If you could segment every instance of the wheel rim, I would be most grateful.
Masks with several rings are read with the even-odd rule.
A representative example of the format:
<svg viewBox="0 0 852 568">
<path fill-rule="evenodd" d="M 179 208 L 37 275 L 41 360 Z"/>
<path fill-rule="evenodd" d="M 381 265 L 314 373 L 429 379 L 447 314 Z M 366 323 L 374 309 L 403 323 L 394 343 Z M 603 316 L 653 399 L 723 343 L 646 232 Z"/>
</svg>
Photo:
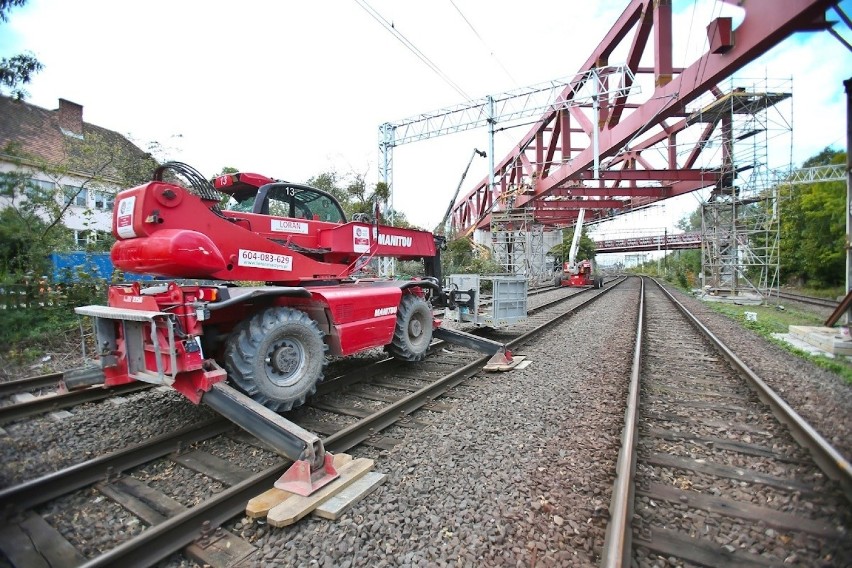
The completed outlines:
<svg viewBox="0 0 852 568">
<path fill-rule="evenodd" d="M 305 352 L 301 343 L 290 339 L 282 339 L 273 343 L 268 351 L 265 360 L 268 380 L 278 386 L 288 386 L 297 382 L 300 377 L 301 371 L 305 364 Z"/>
<path fill-rule="evenodd" d="M 412 340 L 416 341 L 421 335 L 423 331 L 423 325 L 421 321 L 417 318 L 412 318 L 409 324 L 409 335 Z"/>
<path fill-rule="evenodd" d="M 429 324 L 428 317 L 429 313 L 415 312 L 409 321 L 408 330 L 408 335 L 410 344 L 415 350 L 422 349 L 424 343 L 430 340 L 426 331 Z"/>
</svg>

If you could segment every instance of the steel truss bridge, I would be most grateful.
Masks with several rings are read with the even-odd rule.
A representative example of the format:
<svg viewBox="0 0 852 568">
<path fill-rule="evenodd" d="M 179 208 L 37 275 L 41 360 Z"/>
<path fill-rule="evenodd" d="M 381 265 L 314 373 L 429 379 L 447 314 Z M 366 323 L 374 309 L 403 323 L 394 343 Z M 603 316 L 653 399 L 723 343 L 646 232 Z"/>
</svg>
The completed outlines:
<svg viewBox="0 0 852 568">
<path fill-rule="evenodd" d="M 632 0 L 602 41 L 593 50 L 577 74 L 556 93 L 555 101 L 504 158 L 495 162 L 493 172 L 455 203 L 450 219 L 457 234 L 488 227 L 495 212 L 530 212 L 537 223 L 552 227 L 572 226 L 580 209 L 586 209 L 586 221 L 602 220 L 661 200 L 709 187 L 729 188 L 738 173 L 737 166 L 725 160 L 715 168 L 701 167 L 702 150 L 715 131 L 725 129 L 725 115 L 712 109 L 737 108 L 737 102 L 720 102 L 738 93 L 722 92 L 719 83 L 794 33 L 830 29 L 825 10 L 836 6 L 838 0 L 752 0 L 744 3 L 726 0 L 744 9 L 744 20 L 733 30 L 731 17 L 718 17 L 705 24 L 709 49 L 687 68 L 674 67 L 672 53 L 672 0 Z M 384 124 L 379 131 L 386 147 L 395 145 L 393 132 L 399 126 L 409 137 L 417 120 L 431 120 L 436 131 L 447 126 L 433 124 L 440 111 L 408 120 Z M 610 56 L 622 45 L 629 46 L 622 72 L 600 74 L 596 70 L 611 68 Z M 690 107 L 710 94 L 719 104 Z M 763 93 L 768 106 L 782 94 Z M 460 123 L 476 122 L 461 112 Z M 698 135 L 684 135 L 689 128 L 697 129 Z"/>
</svg>

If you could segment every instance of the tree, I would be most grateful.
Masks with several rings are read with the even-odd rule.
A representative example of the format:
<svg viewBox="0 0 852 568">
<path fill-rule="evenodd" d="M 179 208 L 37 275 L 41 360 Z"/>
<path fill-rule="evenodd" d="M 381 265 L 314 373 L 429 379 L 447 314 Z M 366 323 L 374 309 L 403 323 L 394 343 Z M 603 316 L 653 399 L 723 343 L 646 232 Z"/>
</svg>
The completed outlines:
<svg viewBox="0 0 852 568">
<path fill-rule="evenodd" d="M 441 254 L 442 275 L 447 276 L 454 274 L 497 274 L 503 272 L 503 268 L 493 260 L 487 248 L 477 245 L 469 237 L 460 237 L 447 243 L 446 250 Z"/>
<path fill-rule="evenodd" d="M 821 287 L 841 285 L 845 278 L 845 226 L 846 196 L 845 185 L 842 181 L 832 182 L 820 182 L 793 186 L 790 198 L 781 202 L 781 226 L 780 261 L 782 276 L 785 280 L 797 280 Z M 803 167 L 845 163 L 846 153 L 827 148 L 804 162 Z"/>
<path fill-rule="evenodd" d="M 691 213 L 683 217 L 677 222 L 676 227 L 686 232 L 700 231 L 702 227 L 702 211 L 700 206 Z"/>
<path fill-rule="evenodd" d="M 9 57 L 0 58 L 0 94 L 7 94 L 18 100 L 24 99 L 28 94 L 23 87 L 31 81 L 33 75 L 42 70 L 43 66 L 32 53 L 27 52 Z M 26 0 L 0 0 L 0 21 L 8 23 L 8 13 L 14 7 L 20 7 L 26 4 Z"/>
<path fill-rule="evenodd" d="M 53 192 L 49 192 L 32 182 L 28 174 L 18 172 L 0 173 L 0 197 L 14 198 L 14 196 L 24 196 L 14 200 L 13 205 L 0 210 L 0 272 L 4 274 L 26 275 L 27 273 L 40 275 L 48 272 L 48 253 L 56 251 L 68 250 L 68 244 L 73 242 L 70 232 L 62 226 L 57 230 L 51 230 L 43 217 L 55 215 L 59 207 Z"/>
<path fill-rule="evenodd" d="M 548 254 L 552 255 L 556 258 L 559 265 L 569 260 L 570 250 L 574 234 L 574 228 L 564 231 L 562 243 L 551 248 Z M 585 259 L 593 261 L 596 255 L 596 246 L 594 241 L 589 237 L 585 228 L 584 228 L 581 234 L 576 259 L 578 261 Z"/>
<path fill-rule="evenodd" d="M 375 203 L 386 203 L 389 197 L 389 187 L 383 182 L 379 182 L 370 190 L 367 185 L 364 174 L 353 172 L 343 174 L 330 170 L 311 177 L 303 184 L 328 192 L 338 200 L 347 218 L 352 219 L 354 214 L 365 214 L 373 217 L 375 210 Z M 412 227 L 404 213 L 391 209 L 380 222 L 393 226 L 408 228 Z"/>
<path fill-rule="evenodd" d="M 113 132 L 95 129 L 87 132 L 83 139 L 66 137 L 63 156 L 59 161 L 51 162 L 37 156 L 23 152 L 13 143 L 2 150 L 9 161 L 16 165 L 16 171 L 0 173 L 0 196 L 3 200 L 3 220 L 10 224 L 0 234 L 0 258 L 7 273 L 21 273 L 32 269 L 42 272 L 49 253 L 79 249 L 71 231 L 64 224 L 78 197 L 92 192 L 101 202 L 100 211 L 108 211 L 117 190 L 132 187 L 149 180 L 157 164 L 149 154 L 145 154 L 123 137 Z M 114 241 L 111 231 L 95 231 L 97 211 L 87 205 L 82 211 L 84 227 L 91 231 L 94 238 L 87 241 L 86 249 L 90 251 L 108 251 Z M 26 247 L 19 246 L 20 235 L 26 235 Z"/>
</svg>

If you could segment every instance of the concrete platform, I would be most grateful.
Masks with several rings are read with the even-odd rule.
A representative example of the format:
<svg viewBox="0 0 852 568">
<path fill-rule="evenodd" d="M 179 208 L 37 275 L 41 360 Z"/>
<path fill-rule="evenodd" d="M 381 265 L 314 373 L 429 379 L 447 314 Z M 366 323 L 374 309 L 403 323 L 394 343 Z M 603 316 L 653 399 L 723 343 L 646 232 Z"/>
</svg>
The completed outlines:
<svg viewBox="0 0 852 568">
<path fill-rule="evenodd" d="M 756 306 L 764 304 L 764 298 L 758 295 L 741 293 L 743 294 L 728 295 L 720 294 L 709 294 L 702 291 L 696 291 L 699 293 L 694 293 L 695 297 L 700 300 L 707 302 L 727 303 L 730 304 L 748 306 Z"/>
<path fill-rule="evenodd" d="M 789 340 L 783 337 L 782 338 L 794 344 L 797 343 L 804 344 L 824 353 L 833 356 L 852 356 L 852 340 L 842 338 L 840 328 L 833 328 L 813 326 L 799 326 L 791 325 L 789 328 Z M 801 348 L 800 344 L 796 346 Z"/>
</svg>

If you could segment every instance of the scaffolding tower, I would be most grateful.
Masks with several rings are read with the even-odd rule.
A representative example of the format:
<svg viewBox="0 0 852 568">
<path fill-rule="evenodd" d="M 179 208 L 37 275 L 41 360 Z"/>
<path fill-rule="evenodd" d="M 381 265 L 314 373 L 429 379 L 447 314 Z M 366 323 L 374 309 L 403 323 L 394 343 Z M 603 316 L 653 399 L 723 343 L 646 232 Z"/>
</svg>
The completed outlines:
<svg viewBox="0 0 852 568">
<path fill-rule="evenodd" d="M 783 164 L 787 168 L 792 156 L 791 80 L 756 80 L 746 86 L 743 79 L 733 79 L 729 89 L 691 114 L 688 121 L 705 124 L 705 132 L 713 132 L 704 142 L 704 153 L 710 155 L 710 161 L 701 167 L 719 173 L 719 181 L 701 203 L 702 265 L 701 279 L 706 291 L 717 297 L 764 297 L 779 286 L 779 193 L 773 172 Z"/>
<path fill-rule="evenodd" d="M 549 280 L 550 276 L 546 262 L 546 253 L 544 239 L 544 228 L 542 224 L 535 222 L 532 211 L 500 212 L 493 213 L 490 226 L 491 238 L 491 246 L 495 262 L 501 266 L 506 274 L 517 275 L 521 274 L 526 275 L 529 282 L 537 284 Z"/>
</svg>

